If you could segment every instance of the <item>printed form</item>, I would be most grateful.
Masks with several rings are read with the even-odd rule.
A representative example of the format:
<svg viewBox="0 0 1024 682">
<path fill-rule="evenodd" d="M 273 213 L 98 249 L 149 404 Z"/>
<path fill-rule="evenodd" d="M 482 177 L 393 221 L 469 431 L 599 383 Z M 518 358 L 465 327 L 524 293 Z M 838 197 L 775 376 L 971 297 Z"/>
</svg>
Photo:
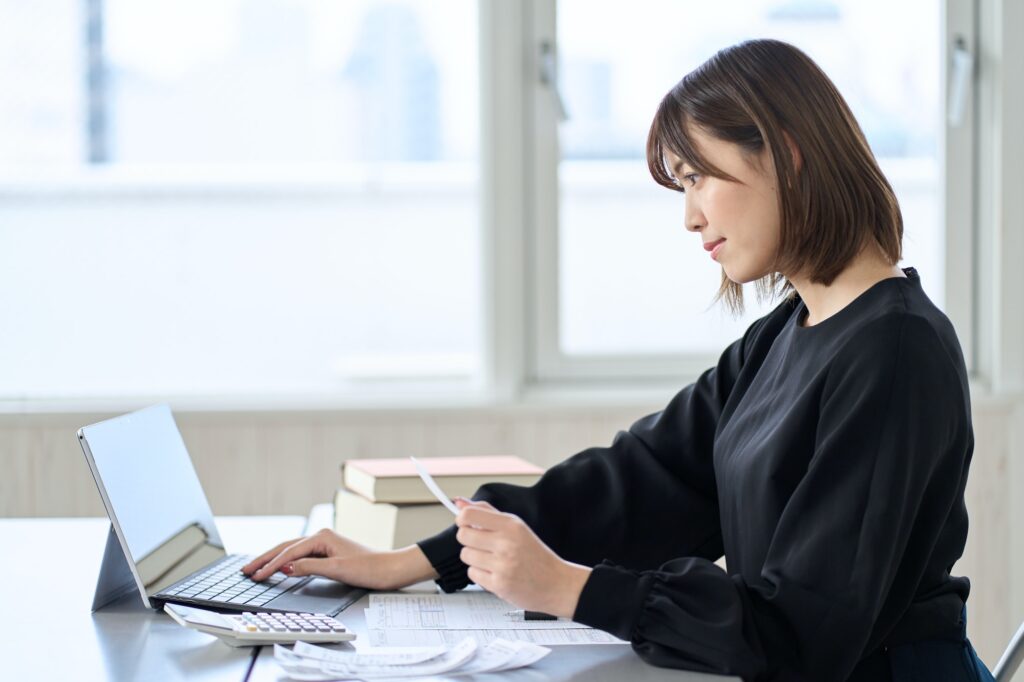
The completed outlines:
<svg viewBox="0 0 1024 682">
<path fill-rule="evenodd" d="M 370 607 L 365 610 L 371 646 L 433 646 L 454 644 L 468 636 L 475 637 L 483 643 L 497 639 L 526 641 L 541 645 L 612 643 L 627 643 L 602 631 L 562 618 L 555 621 L 524 621 L 516 607 L 492 594 L 478 589 L 451 594 L 370 594 Z"/>
</svg>

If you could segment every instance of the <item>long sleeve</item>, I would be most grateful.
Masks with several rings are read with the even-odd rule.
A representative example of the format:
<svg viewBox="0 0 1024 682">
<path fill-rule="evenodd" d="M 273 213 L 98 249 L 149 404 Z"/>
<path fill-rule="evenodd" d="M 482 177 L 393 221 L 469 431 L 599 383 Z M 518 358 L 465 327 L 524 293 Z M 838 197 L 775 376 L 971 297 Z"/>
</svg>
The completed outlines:
<svg viewBox="0 0 1024 682">
<path fill-rule="evenodd" d="M 544 542 L 565 560 L 592 565 L 608 557 L 628 567 L 652 568 L 681 553 L 717 559 L 722 552 L 712 455 L 714 433 L 723 406 L 744 363 L 744 342 L 758 326 L 756 322 L 744 336 L 726 349 L 716 366 L 708 370 L 694 383 L 679 392 L 663 411 L 638 420 L 628 431 L 618 433 L 610 447 L 588 449 L 549 469 L 536 484 L 528 488 L 501 483 L 482 486 L 473 498 L 488 501 L 498 509 L 519 515 Z M 438 582 L 448 593 L 468 585 L 467 568 L 459 558 L 460 547 L 453 527 L 418 543 L 441 577 Z"/>
<path fill-rule="evenodd" d="M 741 575 L 730 566 L 730 575 L 704 557 L 680 555 L 654 570 L 637 570 L 612 558 L 595 568 L 580 597 L 575 619 L 627 639 L 644 659 L 654 665 L 742 675 L 746 679 L 845 680 L 869 646 L 872 633 L 892 627 L 908 607 L 935 552 L 944 547 L 962 548 L 967 523 L 958 521 L 972 442 L 965 378 L 958 370 L 958 361 L 925 319 L 909 314 L 889 314 L 860 329 L 831 362 L 814 398 L 817 426 L 806 470 L 781 505 L 758 575 Z M 779 482 L 762 480 L 762 488 Z"/>
</svg>

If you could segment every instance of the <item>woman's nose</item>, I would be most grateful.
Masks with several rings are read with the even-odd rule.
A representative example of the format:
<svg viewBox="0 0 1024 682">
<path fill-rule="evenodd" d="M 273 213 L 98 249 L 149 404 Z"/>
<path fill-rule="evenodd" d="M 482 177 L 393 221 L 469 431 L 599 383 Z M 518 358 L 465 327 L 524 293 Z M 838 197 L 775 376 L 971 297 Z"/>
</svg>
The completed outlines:
<svg viewBox="0 0 1024 682">
<path fill-rule="evenodd" d="M 685 228 L 691 232 L 699 232 L 706 227 L 706 220 L 704 215 L 698 211 L 687 211 L 684 218 Z"/>
<path fill-rule="evenodd" d="M 693 232 L 700 232 L 706 225 L 706 219 L 702 212 L 691 197 L 687 194 L 684 216 L 684 225 L 687 230 Z"/>
</svg>

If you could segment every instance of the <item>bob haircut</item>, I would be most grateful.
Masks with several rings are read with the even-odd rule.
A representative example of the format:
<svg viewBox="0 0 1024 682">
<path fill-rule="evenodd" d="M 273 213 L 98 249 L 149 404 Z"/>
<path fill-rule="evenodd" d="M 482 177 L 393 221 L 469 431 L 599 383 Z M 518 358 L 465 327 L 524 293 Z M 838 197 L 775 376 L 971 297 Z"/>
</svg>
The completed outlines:
<svg viewBox="0 0 1024 682">
<path fill-rule="evenodd" d="M 862 249 L 874 244 L 893 266 L 901 259 L 903 222 L 896 196 L 880 169 L 855 118 L 834 84 L 805 53 L 788 43 L 767 39 L 747 41 L 721 50 L 682 79 L 661 101 L 649 132 L 646 151 L 649 170 L 657 183 L 679 192 L 686 191 L 668 166 L 668 150 L 702 175 L 736 181 L 701 155 L 690 132 L 695 127 L 714 137 L 738 145 L 750 160 L 767 146 L 776 171 L 779 191 L 780 239 L 772 271 L 756 283 L 758 298 L 767 299 L 776 293 L 794 293 L 786 275 L 800 274 L 815 283 L 830 285 Z M 743 286 L 728 279 L 723 269 L 721 286 L 715 300 L 723 299 L 734 313 L 743 309 Z M 785 135 L 797 146 L 803 164 L 797 171 Z"/>
</svg>

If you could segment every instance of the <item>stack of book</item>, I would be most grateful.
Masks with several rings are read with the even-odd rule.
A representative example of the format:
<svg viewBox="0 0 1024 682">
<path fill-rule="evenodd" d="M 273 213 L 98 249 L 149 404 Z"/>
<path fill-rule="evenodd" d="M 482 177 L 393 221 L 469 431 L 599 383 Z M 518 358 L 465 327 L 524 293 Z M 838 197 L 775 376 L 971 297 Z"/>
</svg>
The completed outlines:
<svg viewBox="0 0 1024 682">
<path fill-rule="evenodd" d="M 334 503 L 334 530 L 359 543 L 378 550 L 394 549 L 407 546 L 447 528 L 453 523 L 452 513 L 436 500 L 420 478 L 411 460 L 407 457 L 390 459 L 351 459 L 342 463 L 342 486 L 336 493 Z M 449 498 L 460 496 L 470 498 L 482 484 L 497 482 L 528 486 L 536 482 L 544 470 L 518 457 L 508 456 L 488 457 L 450 457 L 418 458 Z"/>
</svg>

